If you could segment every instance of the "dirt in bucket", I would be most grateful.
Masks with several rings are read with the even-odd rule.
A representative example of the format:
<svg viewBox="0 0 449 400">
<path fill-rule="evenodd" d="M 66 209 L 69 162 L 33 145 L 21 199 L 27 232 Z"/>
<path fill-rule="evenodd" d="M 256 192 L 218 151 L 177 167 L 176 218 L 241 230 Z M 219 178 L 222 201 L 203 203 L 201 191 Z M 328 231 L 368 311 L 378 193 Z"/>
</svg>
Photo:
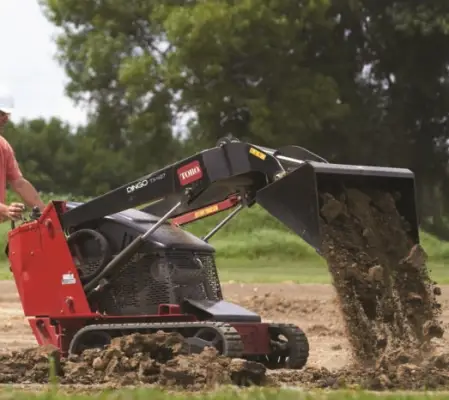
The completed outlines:
<svg viewBox="0 0 449 400">
<path fill-rule="evenodd" d="M 385 356 L 399 350 L 403 351 L 421 349 L 429 351 L 428 345 L 433 337 L 441 337 L 443 333 L 442 324 L 437 320 L 442 308 L 435 298 L 440 292 L 430 278 L 426 265 L 427 255 L 421 246 L 412 242 L 409 235 L 409 227 L 398 212 L 393 194 L 377 191 L 365 192 L 355 189 L 347 189 L 337 198 L 328 193 L 322 195 L 321 219 L 323 238 L 323 255 L 326 259 L 339 300 L 340 306 L 346 326 L 348 338 L 353 349 L 355 361 L 360 362 L 365 366 L 374 365 Z"/>
</svg>

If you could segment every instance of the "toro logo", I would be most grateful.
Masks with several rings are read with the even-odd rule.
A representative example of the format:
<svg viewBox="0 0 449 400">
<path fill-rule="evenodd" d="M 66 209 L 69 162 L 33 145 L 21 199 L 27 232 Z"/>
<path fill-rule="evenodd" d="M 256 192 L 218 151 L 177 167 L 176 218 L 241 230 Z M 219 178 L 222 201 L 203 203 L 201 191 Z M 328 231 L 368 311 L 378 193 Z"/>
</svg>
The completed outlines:
<svg viewBox="0 0 449 400">
<path fill-rule="evenodd" d="M 203 177 L 203 173 L 201 169 L 200 165 L 198 161 L 194 161 L 178 169 L 177 172 L 180 183 L 183 186 L 198 180 L 202 178 Z"/>
</svg>

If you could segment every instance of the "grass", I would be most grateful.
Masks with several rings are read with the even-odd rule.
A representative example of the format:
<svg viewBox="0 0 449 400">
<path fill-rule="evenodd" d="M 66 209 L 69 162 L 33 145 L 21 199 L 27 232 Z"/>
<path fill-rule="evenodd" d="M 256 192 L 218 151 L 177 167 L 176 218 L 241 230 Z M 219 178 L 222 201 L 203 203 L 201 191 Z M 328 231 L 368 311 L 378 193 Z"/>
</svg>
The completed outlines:
<svg viewBox="0 0 449 400">
<path fill-rule="evenodd" d="M 328 272 L 325 262 L 321 259 L 301 260 L 297 262 L 268 259 L 249 260 L 247 259 L 227 259 L 220 257 L 216 259 L 219 270 L 220 278 L 223 283 L 233 282 L 246 283 L 283 283 L 312 284 L 331 284 L 331 278 Z M 439 284 L 449 284 L 449 275 L 447 271 L 447 266 L 442 262 L 438 263 L 430 263 L 431 277 L 436 280 Z M 0 262 L 0 280 L 10 280 L 12 277 L 7 261 Z"/>
<path fill-rule="evenodd" d="M 331 279 L 324 259 L 319 256 L 313 248 L 258 206 L 243 211 L 209 241 L 217 249 L 217 262 L 223 282 L 231 280 L 241 282 L 275 283 L 288 281 L 298 283 L 330 283 Z M 442 241 L 426 232 L 421 232 L 420 236 L 422 245 L 429 256 L 428 268 L 431 272 L 431 276 L 441 284 L 449 284 L 449 274 L 445 265 L 449 260 L 449 242 Z M 191 223 L 185 226 L 187 230 L 199 236 L 205 235 L 219 221 L 224 218 L 225 213 Z"/>
<path fill-rule="evenodd" d="M 232 281 L 254 283 L 272 283 L 289 281 L 297 283 L 330 283 L 330 277 L 324 260 L 316 253 L 314 249 L 296 235 L 287 229 L 284 225 L 258 206 L 244 210 L 220 230 L 210 241 L 217 251 L 217 262 L 223 282 Z M 442 241 L 426 232 L 421 232 L 421 242 L 429 257 L 428 267 L 431 271 L 432 277 L 440 283 L 449 283 L 449 275 L 446 271 L 445 264 L 449 259 L 449 242 Z M 205 235 L 221 220 L 229 213 L 229 211 L 194 222 L 183 227 L 188 231 L 200 237 Z M 0 224 L 0 279 L 10 279 L 11 275 L 4 252 L 7 232 L 10 228 L 9 223 Z M 44 195 L 44 201 L 70 198 L 70 195 L 56 196 Z"/>
<path fill-rule="evenodd" d="M 325 262 L 321 259 L 301 260 L 297 262 L 272 259 L 258 259 L 254 260 L 242 259 L 233 259 L 217 258 L 217 264 L 222 282 L 264 283 L 275 283 L 290 282 L 306 284 L 311 284 L 315 283 L 323 284 L 330 283 L 330 276 L 327 271 Z"/>
<path fill-rule="evenodd" d="M 439 400 L 448 398 L 447 393 L 445 394 L 419 392 L 413 393 L 382 393 L 381 395 L 373 393 L 360 391 L 320 391 L 304 392 L 297 390 L 281 389 L 283 390 L 253 388 L 251 389 L 239 390 L 235 388 L 226 388 L 210 393 L 170 393 L 161 390 L 145 388 L 141 389 L 114 390 L 95 393 L 95 392 L 72 394 L 66 394 L 51 389 L 45 392 L 35 393 L 27 391 L 11 391 L 7 390 L 0 392 L 0 399 L 9 399 L 20 400 L 24 399 L 69 400 L 85 400 L 90 399 L 113 400 L 170 400 L 174 399 L 185 400 L 194 398 L 204 400 L 361 400 L 388 399 L 418 400 L 431 399 Z"/>
</svg>

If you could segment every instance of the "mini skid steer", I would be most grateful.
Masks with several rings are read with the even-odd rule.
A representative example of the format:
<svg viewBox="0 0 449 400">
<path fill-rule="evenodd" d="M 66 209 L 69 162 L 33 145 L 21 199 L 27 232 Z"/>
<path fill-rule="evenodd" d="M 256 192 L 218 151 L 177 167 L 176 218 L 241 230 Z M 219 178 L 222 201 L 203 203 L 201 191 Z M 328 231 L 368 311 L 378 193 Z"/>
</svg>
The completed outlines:
<svg viewBox="0 0 449 400">
<path fill-rule="evenodd" d="M 332 164 L 300 146 L 286 146 L 275 150 L 224 137 L 216 145 L 84 203 L 51 201 L 42 213 L 34 209 L 29 218 L 9 231 L 6 251 L 24 312 L 39 345 L 53 344 L 65 355 L 79 353 L 86 349 L 105 346 L 115 337 L 139 332 L 176 331 L 183 335 L 188 353 L 198 353 L 207 346 L 215 347 L 221 355 L 261 362 L 271 369 L 280 368 L 301 369 L 306 365 L 309 354 L 309 345 L 305 332 L 291 323 L 265 323 L 258 314 L 224 300 L 215 263 L 215 252 L 208 240 L 244 208 L 258 204 L 283 223 L 319 252 L 321 243 L 319 213 L 321 192 L 335 193 L 344 185 L 378 187 L 400 191 L 402 195 L 397 207 L 411 225 L 416 227 L 414 176 L 410 170 L 402 169 Z M 212 231 L 199 238 L 183 230 L 181 225 L 234 208 Z M 414 237 L 419 240 L 417 227 Z"/>
</svg>

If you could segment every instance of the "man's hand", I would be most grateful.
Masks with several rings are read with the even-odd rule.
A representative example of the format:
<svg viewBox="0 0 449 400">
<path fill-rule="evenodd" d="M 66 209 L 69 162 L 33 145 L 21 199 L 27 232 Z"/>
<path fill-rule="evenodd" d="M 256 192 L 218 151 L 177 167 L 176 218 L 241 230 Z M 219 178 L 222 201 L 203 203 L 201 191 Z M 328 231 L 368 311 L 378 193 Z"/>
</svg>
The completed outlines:
<svg viewBox="0 0 449 400">
<path fill-rule="evenodd" d="M 40 197 L 38 193 L 34 187 L 29 181 L 22 177 L 18 179 L 10 182 L 12 188 L 22 199 L 27 206 L 31 207 L 38 206 L 41 212 L 44 210 L 45 206 Z"/>
<path fill-rule="evenodd" d="M 24 204 L 14 202 L 7 206 L 6 214 L 7 218 L 11 219 L 12 220 L 16 220 L 20 219 L 25 208 Z"/>
</svg>

